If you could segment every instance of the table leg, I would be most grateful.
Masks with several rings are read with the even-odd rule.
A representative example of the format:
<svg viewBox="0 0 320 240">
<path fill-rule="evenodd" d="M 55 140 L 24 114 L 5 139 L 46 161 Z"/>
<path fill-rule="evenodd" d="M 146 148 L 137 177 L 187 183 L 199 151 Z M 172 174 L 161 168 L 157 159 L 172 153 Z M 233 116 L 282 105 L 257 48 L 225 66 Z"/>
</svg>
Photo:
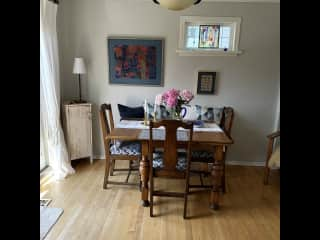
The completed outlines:
<svg viewBox="0 0 320 240">
<path fill-rule="evenodd" d="M 149 192 L 148 188 L 149 174 L 149 168 L 148 149 L 148 144 L 147 142 L 143 142 L 142 145 L 142 160 L 140 163 L 140 168 L 139 168 L 141 179 L 142 184 L 141 195 L 141 202 L 142 206 L 147 207 L 149 206 L 148 194 Z"/>
<path fill-rule="evenodd" d="M 214 157 L 215 161 L 211 172 L 212 176 L 212 184 L 213 186 L 211 191 L 210 204 L 210 208 L 217 210 L 219 209 L 219 197 L 222 180 L 223 164 L 222 166 L 223 156 L 223 146 L 217 146 L 216 145 L 214 153 L 215 151 Z"/>
</svg>

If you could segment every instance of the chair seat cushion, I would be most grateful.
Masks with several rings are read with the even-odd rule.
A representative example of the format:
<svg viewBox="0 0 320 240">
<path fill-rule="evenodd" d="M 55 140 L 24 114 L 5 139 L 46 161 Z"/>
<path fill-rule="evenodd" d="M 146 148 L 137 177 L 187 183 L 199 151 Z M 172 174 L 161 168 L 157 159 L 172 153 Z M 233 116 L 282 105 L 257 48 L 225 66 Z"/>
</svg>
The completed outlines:
<svg viewBox="0 0 320 240">
<path fill-rule="evenodd" d="M 176 165 L 176 169 L 179 171 L 184 171 L 186 170 L 187 162 L 186 154 L 182 152 L 178 152 L 178 160 Z M 158 169 L 160 169 L 164 167 L 163 160 L 163 152 L 159 152 L 161 151 L 153 153 L 153 168 Z"/>
<path fill-rule="evenodd" d="M 115 155 L 130 155 L 134 156 L 142 154 L 141 153 L 141 146 L 140 142 L 134 141 L 115 141 L 115 142 L 110 144 L 110 154 Z"/>
<path fill-rule="evenodd" d="M 212 162 L 210 163 L 214 162 L 214 157 L 213 152 L 201 150 L 195 150 L 197 151 L 192 151 L 191 156 L 191 161 L 194 162 Z"/>
</svg>

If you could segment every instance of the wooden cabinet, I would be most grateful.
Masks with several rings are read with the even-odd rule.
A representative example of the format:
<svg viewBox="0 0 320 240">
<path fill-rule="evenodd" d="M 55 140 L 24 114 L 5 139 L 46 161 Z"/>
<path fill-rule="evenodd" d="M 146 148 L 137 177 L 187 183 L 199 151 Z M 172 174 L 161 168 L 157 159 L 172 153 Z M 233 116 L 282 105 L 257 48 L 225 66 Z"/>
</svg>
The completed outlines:
<svg viewBox="0 0 320 240">
<path fill-rule="evenodd" d="M 91 164 L 93 159 L 92 150 L 92 122 L 91 103 L 87 103 L 75 104 L 63 103 L 63 123 L 66 142 L 70 159 L 71 160 L 89 157 L 90 159 Z"/>
</svg>

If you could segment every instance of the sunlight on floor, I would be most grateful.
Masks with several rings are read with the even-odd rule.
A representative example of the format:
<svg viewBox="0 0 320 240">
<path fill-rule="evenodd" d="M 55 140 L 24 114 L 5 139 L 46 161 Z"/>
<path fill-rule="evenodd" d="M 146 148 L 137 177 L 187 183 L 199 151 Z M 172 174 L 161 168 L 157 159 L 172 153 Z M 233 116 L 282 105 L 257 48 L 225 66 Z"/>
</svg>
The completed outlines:
<svg viewBox="0 0 320 240">
<path fill-rule="evenodd" d="M 44 197 L 48 192 L 48 190 L 44 190 L 46 191 L 40 192 L 40 199 L 44 198 Z"/>
<path fill-rule="evenodd" d="M 43 188 L 44 187 L 49 184 L 53 182 L 54 180 L 54 176 L 52 172 L 48 172 L 44 177 L 40 179 L 40 184 Z"/>
</svg>

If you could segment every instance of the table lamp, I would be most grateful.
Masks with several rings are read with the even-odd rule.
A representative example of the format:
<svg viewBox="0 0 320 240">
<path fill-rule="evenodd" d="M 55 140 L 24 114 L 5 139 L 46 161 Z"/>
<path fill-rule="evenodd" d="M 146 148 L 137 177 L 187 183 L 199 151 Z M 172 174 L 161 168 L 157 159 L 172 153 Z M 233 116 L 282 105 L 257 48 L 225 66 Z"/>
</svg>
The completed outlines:
<svg viewBox="0 0 320 240">
<path fill-rule="evenodd" d="M 86 72 L 86 70 L 83 58 L 75 58 L 74 61 L 73 70 L 73 74 L 78 74 L 79 86 L 79 101 L 77 102 L 82 103 L 86 102 L 84 101 L 82 101 L 81 96 L 81 81 L 80 76 L 81 74 L 85 74 Z"/>
</svg>

